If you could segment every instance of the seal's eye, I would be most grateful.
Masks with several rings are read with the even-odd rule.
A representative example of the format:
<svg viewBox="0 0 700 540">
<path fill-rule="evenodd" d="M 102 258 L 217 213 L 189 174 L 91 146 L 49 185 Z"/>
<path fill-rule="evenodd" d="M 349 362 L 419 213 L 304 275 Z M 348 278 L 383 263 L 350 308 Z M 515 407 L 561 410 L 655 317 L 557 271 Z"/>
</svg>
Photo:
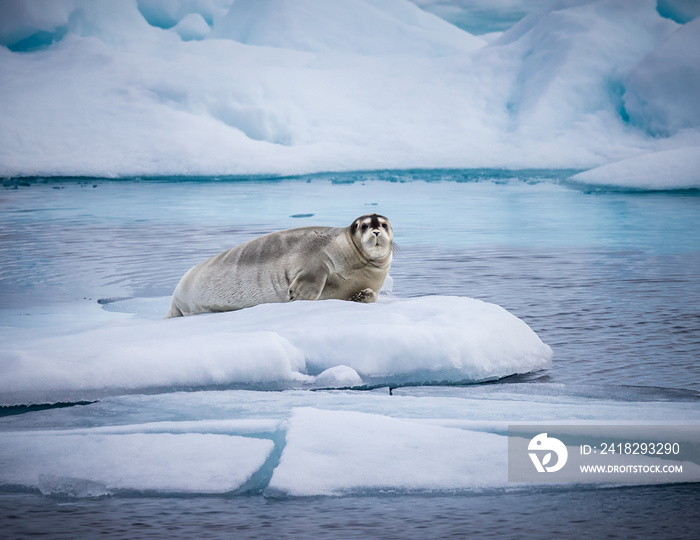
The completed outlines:
<svg viewBox="0 0 700 540">
<path fill-rule="evenodd" d="M 363 232 L 367 230 L 368 226 L 367 224 L 363 224 L 361 227 L 361 229 Z"/>
<path fill-rule="evenodd" d="M 383 223 L 382 226 L 385 230 L 388 230 L 388 227 L 386 223 Z"/>
</svg>

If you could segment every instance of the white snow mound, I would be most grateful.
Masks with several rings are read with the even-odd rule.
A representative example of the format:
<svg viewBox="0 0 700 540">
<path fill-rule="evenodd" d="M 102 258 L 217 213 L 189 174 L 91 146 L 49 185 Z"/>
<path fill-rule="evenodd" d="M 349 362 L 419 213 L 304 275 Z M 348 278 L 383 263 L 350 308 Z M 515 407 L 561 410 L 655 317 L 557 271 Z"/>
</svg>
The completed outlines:
<svg viewBox="0 0 700 540">
<path fill-rule="evenodd" d="M 262 305 L 240 311 L 163 320 L 126 320 L 75 333 L 29 340 L 20 337 L 3 345 L 0 355 L 3 376 L 0 380 L 0 392 L 4 404 L 90 399 L 105 393 L 134 392 L 150 388 L 197 387 L 248 385 L 257 388 L 354 387 L 370 385 L 481 381 L 545 368 L 552 359 L 552 351 L 523 321 L 496 305 L 469 298 L 433 296 L 407 299 L 383 298 L 375 304 L 360 304 L 336 300 Z"/>
</svg>

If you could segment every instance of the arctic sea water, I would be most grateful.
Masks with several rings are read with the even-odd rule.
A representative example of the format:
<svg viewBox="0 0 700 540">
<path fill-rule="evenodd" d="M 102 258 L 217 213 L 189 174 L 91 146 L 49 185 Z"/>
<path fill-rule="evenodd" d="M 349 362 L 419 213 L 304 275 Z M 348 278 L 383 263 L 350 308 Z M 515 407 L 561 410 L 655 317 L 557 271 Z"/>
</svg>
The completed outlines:
<svg viewBox="0 0 700 540">
<path fill-rule="evenodd" d="M 242 389 L 195 385 L 188 393 L 182 387 L 108 396 L 89 405 L 34 410 L 32 406 L 4 408 L 2 432 L 35 432 L 178 422 L 187 429 L 202 421 L 233 421 L 235 434 L 246 434 L 239 421 L 285 422 L 293 410 L 306 407 L 458 423 L 475 430 L 498 432 L 508 421 L 700 421 L 700 198 L 697 191 L 653 192 L 609 190 L 566 183 L 574 171 L 526 171 L 470 170 L 326 174 L 289 178 L 244 178 L 10 181 L 0 193 L 0 252 L 2 256 L 0 310 L 3 336 L 65 335 L 88 324 L 99 327 L 124 318 L 155 319 L 166 313 L 168 296 L 186 269 L 219 251 L 273 230 L 314 224 L 343 226 L 362 213 L 378 212 L 391 218 L 400 250 L 391 269 L 393 298 L 462 295 L 498 304 L 526 322 L 554 352 L 554 362 L 546 369 L 483 384 L 397 388 L 390 397 L 388 389 L 273 392 L 269 385 Z M 697 531 L 700 491 L 696 485 L 509 490 L 498 486 L 454 491 L 356 490 L 346 497 L 280 498 L 264 491 L 285 441 L 274 440 L 280 426 L 246 428 L 274 441 L 274 449 L 261 471 L 240 491 L 218 495 L 142 492 L 74 498 L 76 486 L 52 491 L 51 478 L 37 490 L 10 484 L 0 494 L 3 528 L 13 537 L 49 532 L 55 537 L 73 537 L 77 529 L 114 537 L 168 534 L 202 537 L 291 536 L 335 537 L 339 534 L 403 539 L 476 533 L 522 537 L 573 533 L 583 528 L 595 535 L 691 537 Z"/>
</svg>

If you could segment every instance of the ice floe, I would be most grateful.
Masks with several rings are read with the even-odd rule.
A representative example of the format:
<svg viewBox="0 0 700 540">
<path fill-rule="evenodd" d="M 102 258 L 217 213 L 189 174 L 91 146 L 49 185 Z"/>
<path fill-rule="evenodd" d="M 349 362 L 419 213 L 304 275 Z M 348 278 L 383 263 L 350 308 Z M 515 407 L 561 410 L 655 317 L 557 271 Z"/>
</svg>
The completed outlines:
<svg viewBox="0 0 700 540">
<path fill-rule="evenodd" d="M 638 157 L 626 159 L 596 168 L 574 175 L 570 180 L 590 185 L 649 190 L 700 189 L 700 147 L 685 148 L 647 154 Z"/>
<path fill-rule="evenodd" d="M 299 302 L 261 305 L 241 311 L 164 320 L 127 320 L 43 338 L 29 339 L 22 333 L 5 345 L 0 357 L 4 369 L 0 390 L 4 404 L 81 400 L 108 394 L 160 388 L 250 386 L 257 388 L 322 387 L 349 387 L 483 381 L 545 368 L 552 359 L 552 350 L 521 320 L 499 306 L 470 298 L 433 296 L 403 299 L 382 297 L 379 302 L 367 305 L 341 301 Z"/>
</svg>

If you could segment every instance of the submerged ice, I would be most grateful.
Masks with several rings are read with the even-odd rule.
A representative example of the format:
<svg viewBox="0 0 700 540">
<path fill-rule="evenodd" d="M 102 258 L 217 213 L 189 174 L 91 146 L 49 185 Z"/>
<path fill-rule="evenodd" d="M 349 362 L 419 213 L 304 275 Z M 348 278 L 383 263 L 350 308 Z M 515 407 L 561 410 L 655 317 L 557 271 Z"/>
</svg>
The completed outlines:
<svg viewBox="0 0 700 540">
<path fill-rule="evenodd" d="M 697 12 L 680 1 L 579 0 L 571 2 L 474 3 L 391 0 L 216 1 L 212 2 L 132 0 L 116 3 L 78 1 L 7 0 L 0 8 L 0 120 L 0 176 L 85 175 L 97 176 L 172 175 L 291 174 L 319 171 L 426 167 L 589 168 L 650 153 L 700 146 L 700 106 L 695 96 L 699 73 Z M 459 22 L 481 9 L 508 23 L 482 39 L 428 12 Z M 502 15 L 510 9 L 516 18 Z"/>
<path fill-rule="evenodd" d="M 629 403 L 591 394 L 572 395 L 564 385 L 503 384 L 500 392 L 490 392 L 483 386 L 443 388 L 408 388 L 395 390 L 393 396 L 384 391 L 288 391 L 279 393 L 236 390 L 111 397 L 86 406 L 50 410 L 0 419 L 0 485 L 4 489 L 33 489 L 55 497 L 91 497 L 140 493 L 263 494 L 270 497 L 337 495 L 377 493 L 454 493 L 531 489 L 532 485 L 507 482 L 508 425 L 516 422 L 574 424 L 577 428 L 607 424 L 647 424 L 672 422 L 697 426 L 698 401 L 637 402 L 632 408 Z M 688 429 L 678 442 L 682 444 L 698 444 L 697 430 Z M 700 478 L 697 465 L 686 463 L 685 478 Z M 636 482 L 656 482 L 651 477 Z"/>
<path fill-rule="evenodd" d="M 507 467 L 504 450 L 505 436 L 492 433 L 456 429 L 393 418 L 387 416 L 349 411 L 328 411 L 309 408 L 294 410 L 290 419 L 285 450 L 268 486 L 269 493 L 295 496 L 312 495 L 334 495 L 361 490 L 442 491 L 461 489 L 503 488 L 507 483 Z"/>
<path fill-rule="evenodd" d="M 157 433 L 100 434 L 88 432 L 50 432 L 3 433 L 0 445 L 0 461 L 3 471 L 0 483 L 38 488 L 43 494 L 79 497 L 100 496 L 124 491 L 186 493 L 222 493 L 234 491 L 246 482 L 264 463 L 272 450 L 273 444 L 270 440 L 225 435 L 189 433 L 185 434 Z"/>
</svg>

